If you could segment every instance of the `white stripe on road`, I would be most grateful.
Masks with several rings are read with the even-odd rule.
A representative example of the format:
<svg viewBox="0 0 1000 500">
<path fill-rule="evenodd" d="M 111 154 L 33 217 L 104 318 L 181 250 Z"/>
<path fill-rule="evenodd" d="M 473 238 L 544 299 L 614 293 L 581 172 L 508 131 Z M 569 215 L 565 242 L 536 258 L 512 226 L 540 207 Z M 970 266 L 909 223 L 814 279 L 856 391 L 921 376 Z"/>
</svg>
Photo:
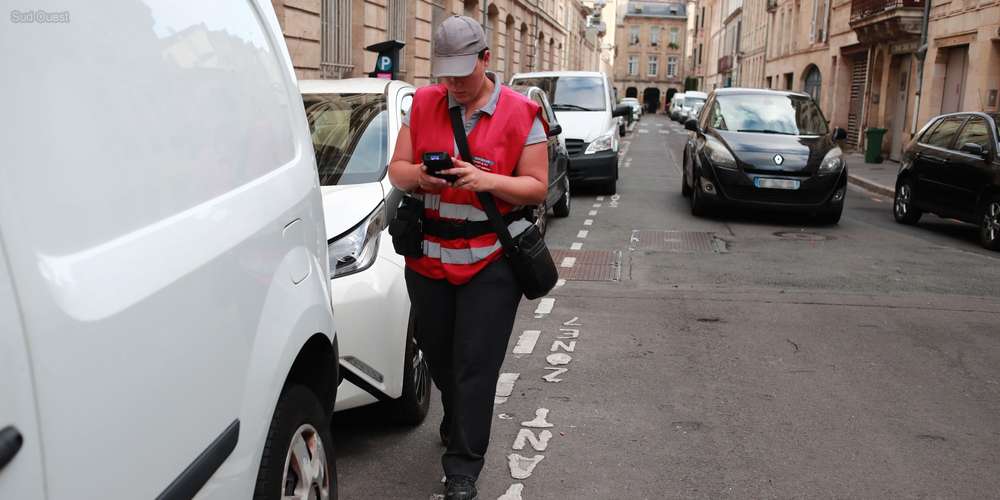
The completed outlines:
<svg viewBox="0 0 1000 500">
<path fill-rule="evenodd" d="M 603 204 L 599 203 L 596 203 L 592 205 L 594 206 L 592 207 L 597 208 L 601 208 Z"/>
<path fill-rule="evenodd" d="M 571 268 L 575 265 L 576 259 L 575 257 L 564 257 L 560 265 L 560 267 L 567 268 Z"/>
<path fill-rule="evenodd" d="M 555 287 L 555 288 L 559 288 L 565 285 L 566 284 L 566 280 L 564 279 L 558 279 L 556 284 Z"/>
<path fill-rule="evenodd" d="M 580 250 L 582 247 L 582 243 L 578 242 L 575 242 L 571 244 L 571 250 Z"/>
<path fill-rule="evenodd" d="M 577 237 L 580 238 L 585 238 L 588 236 L 589 232 L 588 230 L 581 230 L 580 232 L 579 230 Z"/>
<path fill-rule="evenodd" d="M 604 201 L 604 196 L 597 196 L 596 199 L 596 201 Z"/>
<path fill-rule="evenodd" d="M 501 373 L 497 382 L 495 396 L 494 404 L 502 404 L 506 402 L 513 391 L 514 385 L 516 381 L 519 377 L 519 373 Z"/>
<path fill-rule="evenodd" d="M 550 314 L 552 310 L 555 302 L 555 298 L 542 298 L 539 303 L 535 311 L 535 316 L 541 315 L 545 315 Z"/>
<path fill-rule="evenodd" d="M 588 213 L 589 216 L 596 216 L 598 212 L 597 210 L 590 210 Z"/>
<path fill-rule="evenodd" d="M 521 483 L 516 483 L 511 485 L 504 494 L 496 500 L 523 500 L 521 494 L 525 486 Z"/>
<path fill-rule="evenodd" d="M 586 226 L 592 226 L 594 221 L 591 219 L 586 219 L 583 224 Z"/>
<path fill-rule="evenodd" d="M 525 330 L 519 337 L 516 344 L 513 349 L 512 353 L 524 355 L 527 354 L 532 354 L 533 350 L 535 347 L 538 339 L 541 332 L 538 330 Z"/>
</svg>

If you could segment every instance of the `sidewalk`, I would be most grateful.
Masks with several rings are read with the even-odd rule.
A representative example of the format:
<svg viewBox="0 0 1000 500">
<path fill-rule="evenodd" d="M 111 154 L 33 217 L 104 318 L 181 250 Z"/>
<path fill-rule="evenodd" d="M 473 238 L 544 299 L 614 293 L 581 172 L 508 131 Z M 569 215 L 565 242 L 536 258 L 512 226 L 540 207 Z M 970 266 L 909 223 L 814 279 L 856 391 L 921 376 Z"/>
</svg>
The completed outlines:
<svg viewBox="0 0 1000 500">
<path fill-rule="evenodd" d="M 886 160 L 879 164 L 871 164 L 865 163 L 863 153 L 845 153 L 849 175 L 848 182 L 875 194 L 891 197 L 894 197 L 894 189 L 899 163 L 892 161 Z"/>
</svg>

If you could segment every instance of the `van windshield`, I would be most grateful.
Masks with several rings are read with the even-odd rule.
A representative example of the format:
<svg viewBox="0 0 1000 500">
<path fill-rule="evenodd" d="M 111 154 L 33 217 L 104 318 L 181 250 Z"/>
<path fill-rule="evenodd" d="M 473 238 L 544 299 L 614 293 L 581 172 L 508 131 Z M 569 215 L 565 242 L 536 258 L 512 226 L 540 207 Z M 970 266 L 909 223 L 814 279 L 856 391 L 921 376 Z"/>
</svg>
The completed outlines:
<svg viewBox="0 0 1000 500">
<path fill-rule="evenodd" d="M 546 92 L 550 99 L 552 110 L 557 111 L 606 111 L 605 98 L 607 94 L 604 87 L 604 82 L 601 77 L 577 76 L 552 76 L 550 77 L 532 77 L 516 79 L 513 84 L 518 85 L 537 86 Z"/>
<path fill-rule="evenodd" d="M 325 186 L 356 184 L 375 182 L 381 180 L 387 168 L 388 158 L 388 116 L 384 96 L 380 94 L 304 94 L 303 99 L 316 157 L 320 183 Z"/>
</svg>

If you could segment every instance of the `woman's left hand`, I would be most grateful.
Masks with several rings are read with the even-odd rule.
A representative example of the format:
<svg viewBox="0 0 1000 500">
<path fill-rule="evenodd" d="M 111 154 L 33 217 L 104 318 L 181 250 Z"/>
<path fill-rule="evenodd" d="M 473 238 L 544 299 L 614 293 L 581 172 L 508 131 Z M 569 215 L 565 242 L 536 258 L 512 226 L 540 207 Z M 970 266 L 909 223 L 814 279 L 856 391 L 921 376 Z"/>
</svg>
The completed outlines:
<svg viewBox="0 0 1000 500">
<path fill-rule="evenodd" d="M 440 174 L 456 175 L 457 178 L 451 187 L 477 192 L 487 192 L 492 191 L 495 187 L 495 174 L 481 170 L 475 166 L 458 158 L 452 158 L 453 167 L 447 170 L 441 171 Z"/>
</svg>

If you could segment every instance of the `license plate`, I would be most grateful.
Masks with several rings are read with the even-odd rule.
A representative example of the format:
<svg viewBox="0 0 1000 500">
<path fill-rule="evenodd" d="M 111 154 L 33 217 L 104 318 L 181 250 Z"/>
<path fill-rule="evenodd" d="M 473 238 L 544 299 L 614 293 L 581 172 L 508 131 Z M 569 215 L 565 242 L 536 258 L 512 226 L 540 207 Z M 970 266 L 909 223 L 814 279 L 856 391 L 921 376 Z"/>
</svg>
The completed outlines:
<svg viewBox="0 0 1000 500">
<path fill-rule="evenodd" d="M 766 178 L 758 177 L 754 179 L 754 187 L 761 188 L 795 190 L 799 189 L 800 185 L 800 180 L 790 179 Z"/>
</svg>

